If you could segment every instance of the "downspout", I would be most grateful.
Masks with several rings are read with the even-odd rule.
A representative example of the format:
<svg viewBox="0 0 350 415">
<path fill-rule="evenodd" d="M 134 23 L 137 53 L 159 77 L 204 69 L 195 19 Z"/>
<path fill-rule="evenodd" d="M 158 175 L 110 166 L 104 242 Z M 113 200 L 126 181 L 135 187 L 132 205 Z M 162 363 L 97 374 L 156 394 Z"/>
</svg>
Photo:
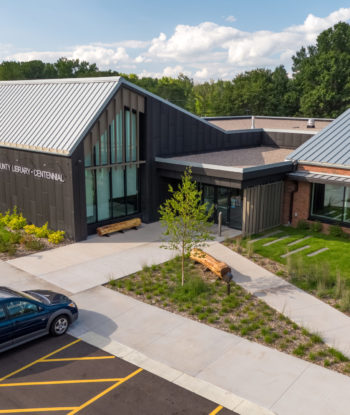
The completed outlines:
<svg viewBox="0 0 350 415">
<path fill-rule="evenodd" d="M 299 191 L 298 190 L 298 182 L 296 181 L 294 182 L 295 186 L 294 190 L 289 194 L 291 195 L 290 198 L 289 215 L 289 224 L 292 224 L 293 214 L 294 196 L 295 192 Z"/>
<path fill-rule="evenodd" d="M 299 191 L 298 190 L 298 182 L 296 181 L 294 181 L 294 190 L 290 193 L 290 197 L 289 216 L 289 221 L 288 221 L 290 225 L 292 224 L 293 214 L 294 196 L 295 192 Z M 297 169 L 297 163 L 298 162 L 294 161 L 293 166 L 293 171 L 296 171 Z"/>
</svg>

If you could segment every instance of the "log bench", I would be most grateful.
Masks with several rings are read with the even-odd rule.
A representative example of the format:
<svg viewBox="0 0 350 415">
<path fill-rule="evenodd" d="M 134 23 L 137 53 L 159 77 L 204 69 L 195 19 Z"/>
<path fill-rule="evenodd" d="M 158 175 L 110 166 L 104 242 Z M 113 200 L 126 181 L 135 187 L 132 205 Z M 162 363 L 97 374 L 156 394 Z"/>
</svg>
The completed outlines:
<svg viewBox="0 0 350 415">
<path fill-rule="evenodd" d="M 141 219 L 139 218 L 134 218 L 132 219 L 107 225 L 100 227 L 97 228 L 97 234 L 100 236 L 109 236 L 110 233 L 119 232 L 119 231 L 123 232 L 125 230 L 130 229 L 132 228 L 137 229 L 137 227 L 141 225 Z"/>
<path fill-rule="evenodd" d="M 202 264 L 206 267 L 221 279 L 228 283 L 230 282 L 232 278 L 231 269 L 226 263 L 218 261 L 214 257 L 197 248 L 191 250 L 190 255 L 191 259 Z"/>
</svg>

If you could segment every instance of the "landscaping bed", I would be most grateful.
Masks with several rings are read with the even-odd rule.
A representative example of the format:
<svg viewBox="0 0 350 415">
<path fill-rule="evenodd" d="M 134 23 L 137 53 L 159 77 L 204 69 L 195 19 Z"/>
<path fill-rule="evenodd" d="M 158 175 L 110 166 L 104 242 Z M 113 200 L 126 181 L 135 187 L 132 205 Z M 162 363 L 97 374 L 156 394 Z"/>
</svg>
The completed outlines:
<svg viewBox="0 0 350 415">
<path fill-rule="evenodd" d="M 64 231 L 53 231 L 47 228 L 47 223 L 40 227 L 33 225 L 28 225 L 26 219 L 15 209 L 11 212 L 9 211 L 4 214 L 0 214 L 0 260 L 7 260 L 31 254 L 35 252 L 54 248 L 58 245 L 61 246 L 72 242 L 69 240 L 64 238 Z"/>
<path fill-rule="evenodd" d="M 312 294 L 338 309 L 350 315 L 350 240 L 346 237 L 328 235 L 309 229 L 297 229 L 290 227 L 280 227 L 273 230 L 279 232 L 274 235 L 255 241 L 254 240 L 270 234 L 271 230 L 260 234 L 254 235 L 249 238 L 240 238 L 229 239 L 224 242 L 226 246 L 240 254 L 245 256 L 277 275 L 284 278 L 300 288 Z M 309 247 L 284 258 L 282 256 L 292 251 L 309 245 Z M 311 257 L 307 255 L 323 248 L 329 249 Z M 281 238 L 285 238 L 266 247 L 265 244 Z"/>
<path fill-rule="evenodd" d="M 350 374 L 350 360 L 340 352 L 324 344 L 322 339 L 316 334 L 312 334 L 273 309 L 265 303 L 250 294 L 237 284 L 231 282 L 231 293 L 228 297 L 226 283 L 216 279 L 215 275 L 207 270 L 202 265 L 186 259 L 185 266 L 186 278 L 184 286 L 181 286 L 181 258 L 176 258 L 163 264 L 144 267 L 141 271 L 124 278 L 110 281 L 106 286 L 150 304 L 238 335 L 254 341 L 337 371 L 344 374 Z"/>
</svg>

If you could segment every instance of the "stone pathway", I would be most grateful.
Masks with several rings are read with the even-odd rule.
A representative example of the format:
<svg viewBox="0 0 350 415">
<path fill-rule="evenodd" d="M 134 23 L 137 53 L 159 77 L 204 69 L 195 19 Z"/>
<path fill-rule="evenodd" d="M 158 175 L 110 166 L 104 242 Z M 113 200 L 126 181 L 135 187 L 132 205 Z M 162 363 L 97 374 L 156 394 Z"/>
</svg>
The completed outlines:
<svg viewBox="0 0 350 415">
<path fill-rule="evenodd" d="M 300 252 L 306 249 L 311 248 L 309 247 L 311 246 L 308 245 L 304 246 L 294 250 L 280 256 L 283 258 L 289 257 L 289 256 L 294 254 L 298 252 Z"/>
<path fill-rule="evenodd" d="M 322 248 L 312 253 L 306 255 L 309 257 L 312 257 L 317 255 L 330 249 L 327 247 L 323 248 Z"/>
<path fill-rule="evenodd" d="M 277 230 L 277 231 L 272 232 L 257 238 L 252 240 L 249 240 L 248 243 L 250 244 L 258 241 L 269 237 L 274 236 L 282 232 L 281 230 Z"/>
<path fill-rule="evenodd" d="M 306 236 L 306 237 L 299 239 L 288 244 L 287 246 L 293 246 L 299 243 L 303 242 L 308 239 L 312 237 L 310 236 Z"/>
<path fill-rule="evenodd" d="M 285 239 L 289 238 L 290 236 L 291 235 L 286 235 L 282 237 L 272 241 L 268 242 L 263 245 L 264 247 L 269 246 L 273 244 L 277 243 L 284 240 Z"/>
</svg>

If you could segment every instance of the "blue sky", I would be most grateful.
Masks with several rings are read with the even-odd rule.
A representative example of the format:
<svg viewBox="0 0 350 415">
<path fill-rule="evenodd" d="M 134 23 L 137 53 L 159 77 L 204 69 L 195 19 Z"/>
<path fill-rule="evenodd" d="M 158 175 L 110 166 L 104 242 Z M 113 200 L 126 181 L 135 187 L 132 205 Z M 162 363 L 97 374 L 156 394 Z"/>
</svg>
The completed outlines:
<svg viewBox="0 0 350 415">
<path fill-rule="evenodd" d="M 181 71 L 199 81 L 221 78 L 230 79 L 240 72 L 258 67 L 272 68 L 283 63 L 290 70 L 291 57 L 301 46 L 314 43 L 318 34 L 340 20 L 350 22 L 350 3 L 343 1 L 300 1 L 248 0 L 242 1 L 230 0 L 180 0 L 173 2 L 154 0 L 143 1 L 135 0 L 131 2 L 106 0 L 63 0 L 57 1 L 45 0 L 0 0 L 0 60 L 24 60 L 39 59 L 52 62 L 62 56 L 95 62 L 100 69 L 110 68 L 123 72 L 152 76 L 177 76 Z"/>
</svg>

